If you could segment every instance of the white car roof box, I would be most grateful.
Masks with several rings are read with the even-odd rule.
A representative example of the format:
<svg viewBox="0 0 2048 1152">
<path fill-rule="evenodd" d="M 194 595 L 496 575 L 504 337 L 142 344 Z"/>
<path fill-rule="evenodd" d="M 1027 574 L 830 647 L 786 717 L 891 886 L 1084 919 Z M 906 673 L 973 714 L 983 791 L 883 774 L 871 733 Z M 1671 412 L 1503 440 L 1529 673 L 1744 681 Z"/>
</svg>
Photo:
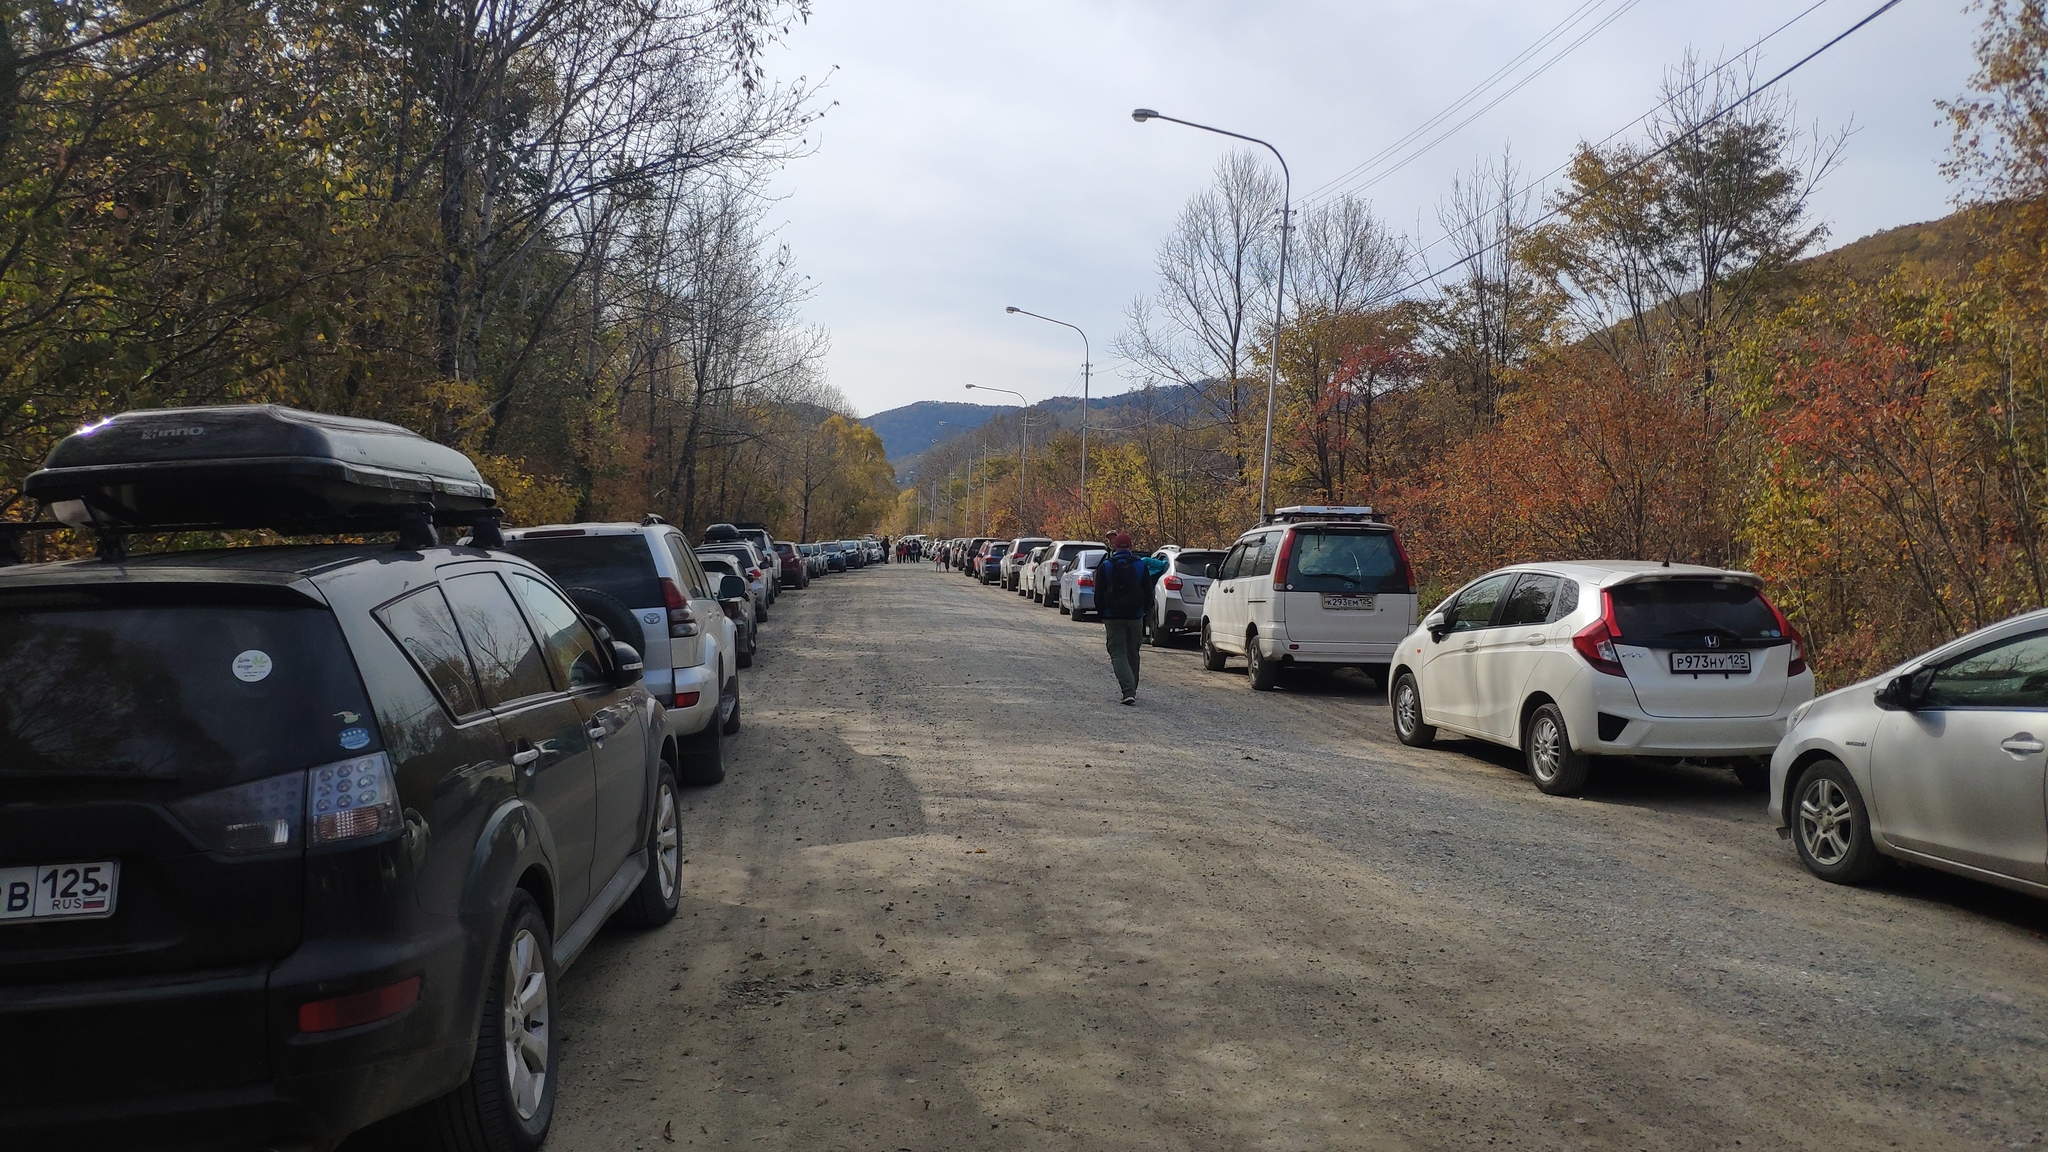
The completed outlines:
<svg viewBox="0 0 2048 1152">
<path fill-rule="evenodd" d="M 465 454 L 398 426 L 370 420 L 305 412 L 273 404 L 138 410 L 92 424 L 60 442 L 23 487 L 66 525 L 99 529 L 104 539 L 122 532 L 262 528 L 293 534 L 400 531 L 401 543 L 433 542 L 432 524 L 473 524 L 480 544 L 496 542 L 496 493 Z"/>
<path fill-rule="evenodd" d="M 1264 518 L 1263 524 L 1284 523 L 1293 523 L 1305 521 L 1349 521 L 1384 524 L 1386 519 L 1371 506 L 1327 506 L 1301 505 L 1275 509 Z"/>
</svg>

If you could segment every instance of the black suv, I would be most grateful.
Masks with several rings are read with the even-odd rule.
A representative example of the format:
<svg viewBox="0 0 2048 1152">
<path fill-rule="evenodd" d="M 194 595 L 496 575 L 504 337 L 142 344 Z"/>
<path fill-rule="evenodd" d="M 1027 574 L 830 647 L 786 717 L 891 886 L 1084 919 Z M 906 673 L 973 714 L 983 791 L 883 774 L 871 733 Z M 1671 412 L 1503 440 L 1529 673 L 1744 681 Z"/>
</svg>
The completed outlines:
<svg viewBox="0 0 2048 1152">
<path fill-rule="evenodd" d="M 610 917 L 653 926 L 673 918 L 677 895 L 675 755 L 632 648 L 605 640 L 540 570 L 500 550 L 436 544 L 434 500 L 404 502 L 398 543 L 233 548 L 127 557 L 119 529 L 196 515 L 159 470 L 145 474 L 167 501 L 153 506 L 105 460 L 149 456 L 222 508 L 202 450 L 185 442 L 158 454 L 166 429 L 214 431 L 214 444 L 291 440 L 272 460 L 349 460 L 355 479 L 327 478 L 309 500 L 361 528 L 389 522 L 387 505 L 364 510 L 365 459 L 412 435 L 392 426 L 264 408 L 139 412 L 115 419 L 88 451 L 67 439 L 28 487 L 68 521 L 100 531 L 103 559 L 0 568 L 0 1068 L 0 1148 L 325 1148 L 387 1116 L 441 1149 L 534 1149 L 546 1138 L 557 1079 L 550 1001 L 558 976 Z M 250 471 L 243 456 L 229 472 L 285 485 L 304 482 L 300 464 Z M 262 518 L 334 529 L 300 505 Z M 495 522 L 468 509 L 478 539 L 496 537 Z"/>
</svg>

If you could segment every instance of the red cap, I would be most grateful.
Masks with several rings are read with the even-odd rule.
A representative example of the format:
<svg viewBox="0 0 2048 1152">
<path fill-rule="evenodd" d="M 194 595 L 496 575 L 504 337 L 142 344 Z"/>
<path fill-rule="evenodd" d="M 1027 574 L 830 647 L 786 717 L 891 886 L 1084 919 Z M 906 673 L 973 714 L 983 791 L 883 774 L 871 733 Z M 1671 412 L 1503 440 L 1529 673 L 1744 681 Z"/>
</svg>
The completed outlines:
<svg viewBox="0 0 2048 1152">
<path fill-rule="evenodd" d="M 1127 549 L 1132 546 L 1133 540 L 1130 534 L 1123 532 L 1113 534 L 1109 542 L 1114 549 Z"/>
</svg>

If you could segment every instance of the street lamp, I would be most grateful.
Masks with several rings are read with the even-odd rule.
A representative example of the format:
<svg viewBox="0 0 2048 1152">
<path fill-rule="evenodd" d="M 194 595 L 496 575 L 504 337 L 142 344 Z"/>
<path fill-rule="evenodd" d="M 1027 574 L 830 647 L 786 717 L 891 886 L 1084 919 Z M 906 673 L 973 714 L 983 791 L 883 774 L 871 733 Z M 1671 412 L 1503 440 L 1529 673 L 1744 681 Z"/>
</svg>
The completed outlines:
<svg viewBox="0 0 2048 1152">
<path fill-rule="evenodd" d="M 1080 499 L 1084 516 L 1087 516 L 1089 505 L 1086 497 L 1087 451 L 1087 440 L 1092 354 L 1087 334 L 1077 326 L 1013 306 L 1006 306 L 1006 313 L 1021 314 L 1069 328 L 1080 334 L 1084 342 L 1084 400 L 1081 416 Z"/>
<path fill-rule="evenodd" d="M 1027 475 L 1028 453 L 1028 434 L 1022 408 L 1027 407 L 1029 402 L 1020 392 L 968 383 L 965 389 L 1001 392 L 1016 396 L 1020 402 L 1019 430 L 1020 438 L 1019 495 L 1019 518 L 1018 531 L 1023 532 L 1029 530 L 1026 520 L 1025 489 Z"/>
<path fill-rule="evenodd" d="M 1258 138 L 1164 115 L 1152 109 L 1138 108 L 1131 113 L 1133 120 L 1142 124 L 1154 118 L 1257 144 L 1268 149 L 1282 166 L 1284 184 L 1280 250 L 1276 291 L 1274 342 L 1266 410 L 1260 488 L 1262 520 L 1270 511 L 1269 487 L 1272 435 L 1279 357 L 1279 349 L 1284 313 L 1285 284 L 1291 209 L 1291 173 L 1281 153 L 1270 143 Z"/>
</svg>

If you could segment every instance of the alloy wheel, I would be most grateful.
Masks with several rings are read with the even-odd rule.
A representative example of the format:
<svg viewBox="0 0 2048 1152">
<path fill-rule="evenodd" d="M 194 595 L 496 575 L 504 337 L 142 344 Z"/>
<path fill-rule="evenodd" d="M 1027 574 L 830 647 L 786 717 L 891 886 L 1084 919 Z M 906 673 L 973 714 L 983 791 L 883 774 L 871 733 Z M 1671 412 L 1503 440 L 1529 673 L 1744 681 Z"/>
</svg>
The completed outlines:
<svg viewBox="0 0 2048 1152">
<path fill-rule="evenodd" d="M 1398 731 L 1403 735 L 1412 735 L 1416 730 L 1420 719 L 1418 694 L 1411 681 L 1404 681 L 1397 692 L 1395 706 L 1395 714 Z"/>
<path fill-rule="evenodd" d="M 1562 756 L 1560 732 L 1555 723 L 1546 715 L 1537 717 L 1531 733 L 1528 758 L 1531 771 L 1539 780 L 1548 781 L 1556 779 L 1562 767 Z"/>
<path fill-rule="evenodd" d="M 676 801 L 673 790 L 664 779 L 658 794 L 655 831 L 656 861 L 661 894 L 664 900 L 674 899 L 679 873 L 679 826 Z"/>
<path fill-rule="evenodd" d="M 1854 815 L 1848 795 L 1835 780 L 1821 777 L 1812 781 L 1805 790 L 1799 803 L 1798 830 L 1802 845 L 1812 859 L 1823 866 L 1832 867 L 1841 863 L 1849 855 L 1853 843 Z"/>
<path fill-rule="evenodd" d="M 511 940 L 506 963 L 502 1030 L 507 1086 L 514 1107 L 522 1120 L 531 1120 L 541 1108 L 545 1095 L 549 1064 L 550 1028 L 549 990 L 542 942 L 529 930 L 520 929 Z"/>
</svg>

